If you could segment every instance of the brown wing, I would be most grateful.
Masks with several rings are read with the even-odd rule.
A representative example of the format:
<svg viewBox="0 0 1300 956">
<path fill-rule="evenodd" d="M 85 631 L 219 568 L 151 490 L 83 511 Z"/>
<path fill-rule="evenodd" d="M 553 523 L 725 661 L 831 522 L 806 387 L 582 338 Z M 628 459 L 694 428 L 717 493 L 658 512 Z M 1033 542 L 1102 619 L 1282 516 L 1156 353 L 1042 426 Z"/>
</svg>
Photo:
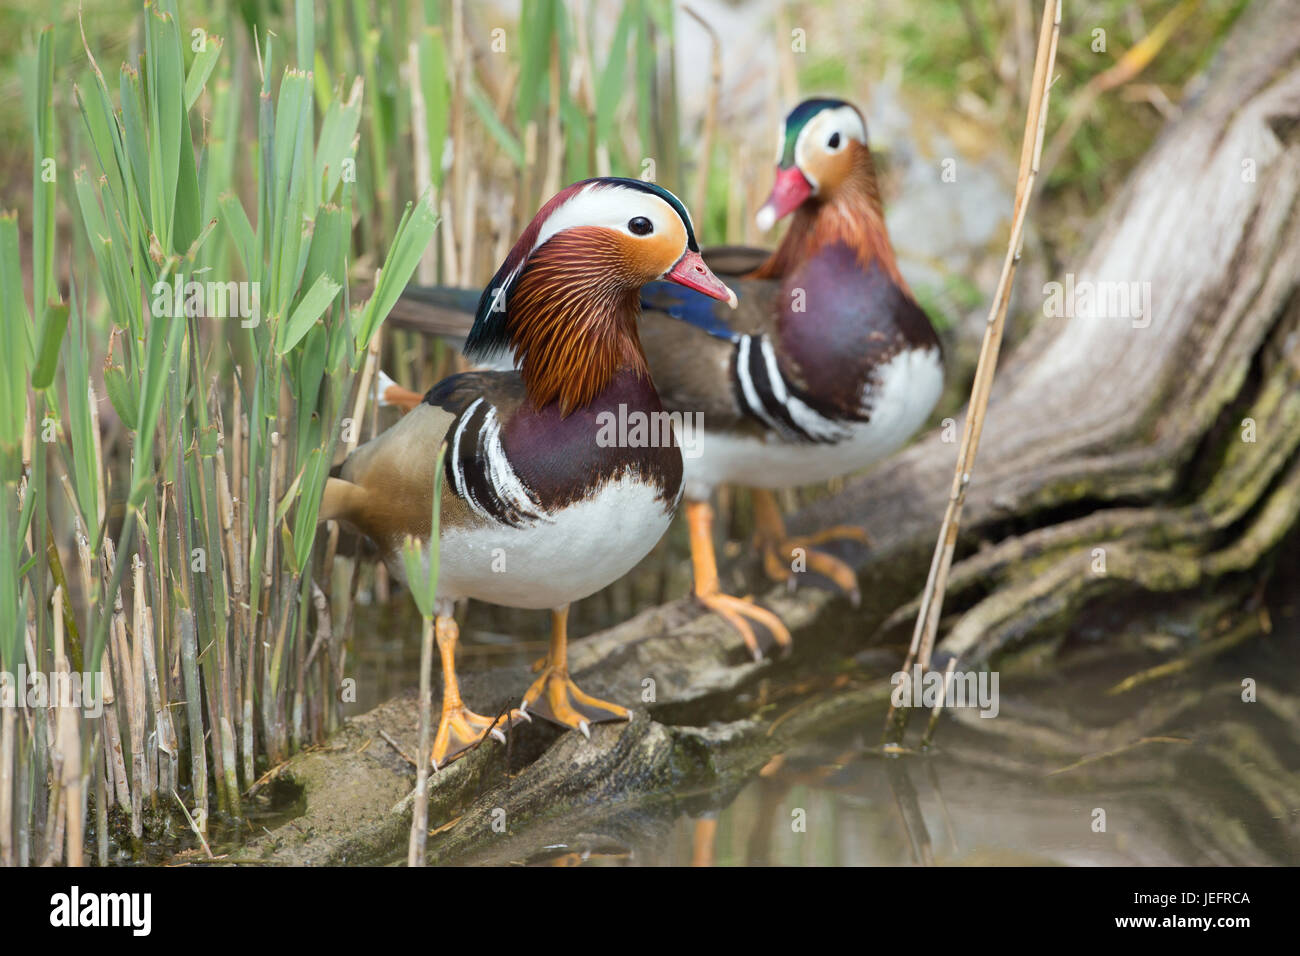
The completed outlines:
<svg viewBox="0 0 1300 956">
<path fill-rule="evenodd" d="M 510 415 L 523 399 L 523 385 L 515 373 L 467 373 L 446 378 L 431 389 L 423 402 L 380 435 L 358 448 L 340 467 L 337 476 L 328 481 L 320 519 L 337 518 L 352 524 L 386 550 L 395 549 L 407 533 L 420 538 L 429 534 L 432 490 L 439 453 L 468 409 L 480 398 L 497 409 L 499 415 Z M 444 475 L 440 519 L 443 527 L 463 527 L 481 520 L 457 490 L 456 483 Z"/>
<path fill-rule="evenodd" d="M 773 280 L 729 279 L 728 283 L 738 295 L 738 307 L 734 310 L 703 296 L 687 294 L 686 298 L 670 293 L 681 307 L 673 306 L 678 318 L 658 310 L 646 309 L 640 322 L 640 337 L 650 365 L 653 381 L 666 408 L 676 411 L 703 412 L 705 427 L 761 431 L 761 426 L 740 408 L 736 400 L 732 368 L 739 336 L 770 334 L 775 330 L 778 283 Z"/>
</svg>

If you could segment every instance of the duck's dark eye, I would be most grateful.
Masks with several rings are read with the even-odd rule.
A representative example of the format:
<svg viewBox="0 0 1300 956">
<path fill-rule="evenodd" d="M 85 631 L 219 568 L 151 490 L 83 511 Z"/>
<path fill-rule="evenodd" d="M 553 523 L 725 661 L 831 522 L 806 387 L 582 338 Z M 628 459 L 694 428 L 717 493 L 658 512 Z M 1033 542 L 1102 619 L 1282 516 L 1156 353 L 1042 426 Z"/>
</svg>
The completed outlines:
<svg viewBox="0 0 1300 956">
<path fill-rule="evenodd" d="M 836 149 L 840 146 L 841 140 L 840 133 L 836 130 L 830 137 L 827 144 L 829 149 Z"/>
<path fill-rule="evenodd" d="M 653 225 L 649 219 L 645 217 L 635 217 L 628 222 L 628 228 L 631 233 L 638 236 L 644 236 L 650 234 L 653 230 Z"/>
</svg>

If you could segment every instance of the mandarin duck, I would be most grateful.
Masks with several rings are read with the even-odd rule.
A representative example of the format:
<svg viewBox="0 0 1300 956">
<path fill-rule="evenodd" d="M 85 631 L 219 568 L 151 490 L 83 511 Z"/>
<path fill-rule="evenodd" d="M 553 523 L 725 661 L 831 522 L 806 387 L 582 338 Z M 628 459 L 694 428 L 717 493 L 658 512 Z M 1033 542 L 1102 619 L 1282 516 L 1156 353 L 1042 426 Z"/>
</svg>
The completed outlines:
<svg viewBox="0 0 1300 956">
<path fill-rule="evenodd" d="M 399 549 L 407 536 L 428 539 L 435 471 L 440 448 L 443 462 L 435 632 L 443 669 L 443 698 L 431 759 L 437 769 L 490 734 L 501 740 L 514 717 L 536 715 L 589 735 L 589 723 L 628 719 L 627 708 L 589 696 L 574 684 L 567 670 L 567 606 L 615 581 L 647 554 L 668 527 L 682 492 L 682 456 L 670 430 L 666 441 L 630 447 L 599 440 L 603 413 L 646 416 L 651 422 L 664 413 L 638 338 L 639 293 L 645 284 L 659 278 L 734 304 L 735 296 L 704 264 L 684 205 L 664 188 L 634 180 L 605 178 L 576 183 L 550 199 L 527 227 L 480 298 L 467 345 L 472 357 L 511 351 L 519 371 L 471 371 L 442 379 L 395 425 L 357 449 L 331 474 L 324 493 L 320 517 L 349 523 L 375 542 L 395 576 L 406 577 Z M 469 710 L 461 699 L 454 663 L 458 633 L 452 605 L 461 598 L 552 612 L 552 638 L 541 674 L 529 687 L 517 712 L 494 720 Z"/>
<path fill-rule="evenodd" d="M 887 231 L 863 114 L 844 100 L 819 98 L 803 101 L 787 115 L 780 131 L 774 187 L 755 218 L 763 232 L 793 213 L 790 227 L 774 252 L 733 246 L 704 251 L 704 261 L 736 289 L 740 308 L 724 314 L 709 299 L 659 281 L 643 289 L 641 338 L 659 393 L 669 410 L 702 413 L 701 454 L 685 458 L 685 495 L 697 600 L 723 617 L 739 632 L 756 659 L 762 653 L 753 625 L 761 626 L 782 648 L 790 645 L 790 632 L 775 614 L 751 601 L 722 593 L 713 549 L 711 493 L 721 483 L 753 487 L 757 543 L 769 577 L 794 583 L 792 558 L 798 557 L 857 601 L 857 578 L 849 565 L 815 546 L 840 538 L 867 542 L 864 529 L 840 525 L 803 538 L 789 538 L 772 490 L 819 482 L 866 467 L 898 449 L 927 420 L 943 389 L 943 363 L 939 337 L 901 275 Z M 464 335 L 466 298 L 458 289 L 409 287 L 389 321 L 451 338 Z M 397 405 L 409 394 L 398 386 L 388 396 Z"/>
</svg>

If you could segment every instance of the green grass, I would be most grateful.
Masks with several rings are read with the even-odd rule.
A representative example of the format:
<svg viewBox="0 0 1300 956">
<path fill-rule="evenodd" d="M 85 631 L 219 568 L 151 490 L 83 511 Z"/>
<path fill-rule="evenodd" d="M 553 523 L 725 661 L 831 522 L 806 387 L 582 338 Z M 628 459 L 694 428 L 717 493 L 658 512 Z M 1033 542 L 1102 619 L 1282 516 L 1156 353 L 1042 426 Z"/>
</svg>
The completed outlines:
<svg viewBox="0 0 1300 956">
<path fill-rule="evenodd" d="M 109 76 L 86 49 L 87 70 L 70 85 L 80 124 L 57 126 L 52 30 L 43 30 L 25 78 L 32 88 L 32 302 L 23 302 L 17 218 L 0 219 L 7 385 L 0 394 L 0 468 L 10 501 L 25 493 L 22 513 L 0 508 L 0 553 L 7 596 L 0 621 L 0 670 L 15 671 L 31 636 L 36 670 L 54 667 L 50 585 L 65 578 L 57 540 L 77 542 L 78 598 L 64 614 L 78 668 L 106 675 L 118 696 L 110 719 L 78 722 L 81 763 L 106 770 L 89 774 L 102 824 L 111 798 L 142 839 L 145 807 L 183 789 L 198 830 L 214 811 L 234 816 L 260 769 L 323 735 L 338 721 L 339 646 L 314 646 L 329 611 L 312 593 L 320 495 L 340 441 L 341 423 L 377 331 L 438 225 L 430 192 L 405 208 L 388 239 L 374 297 L 354 308 L 348 297 L 361 88 L 341 84 L 320 105 L 311 74 L 282 63 L 288 43 L 264 42 L 240 59 L 258 65 L 259 83 L 245 83 L 220 35 L 184 32 L 173 2 L 142 12 L 143 56 Z M 28 861 L 60 857 L 51 835 L 75 832 L 62 781 L 54 780 L 46 799 L 44 769 L 69 760 L 62 739 L 46 754 L 39 711 L 16 723 L 5 714 L 10 765 L 30 767 L 3 791 L 6 844 L 28 846 Z M 67 300 L 62 302 L 54 276 L 55 206 L 71 191 L 82 260 L 69 270 Z M 258 306 L 247 317 L 194 310 L 195 281 L 258 291 Z M 102 386 L 116 421 L 114 454 L 105 454 L 100 397 L 92 370 L 103 364 Z M 298 51 L 314 49 L 313 7 L 302 3 L 295 26 Z M 73 150 L 79 158 L 69 190 L 59 191 Z M 75 145 L 60 154 L 56 133 Z"/>
</svg>

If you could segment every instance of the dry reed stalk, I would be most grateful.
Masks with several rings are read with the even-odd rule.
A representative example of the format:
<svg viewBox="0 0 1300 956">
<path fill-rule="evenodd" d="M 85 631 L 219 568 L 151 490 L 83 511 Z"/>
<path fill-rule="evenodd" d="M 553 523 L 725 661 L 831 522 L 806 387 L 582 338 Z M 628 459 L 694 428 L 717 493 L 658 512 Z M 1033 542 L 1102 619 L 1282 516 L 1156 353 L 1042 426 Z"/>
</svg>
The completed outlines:
<svg viewBox="0 0 1300 956">
<path fill-rule="evenodd" d="M 95 801 L 97 862 L 100 867 L 108 866 L 108 853 L 109 849 L 108 830 L 107 782 L 103 773 L 99 773 L 94 769 L 98 761 L 96 753 L 92 752 L 90 763 L 95 782 L 94 797 Z M 103 734 L 94 736 L 97 748 L 103 744 Z"/>
<path fill-rule="evenodd" d="M 200 826 L 199 824 L 190 813 L 177 793 L 173 790 L 172 795 L 176 801 L 185 817 L 191 829 L 197 836 L 203 849 L 209 859 L 213 859 L 214 856 L 206 839 L 205 832 L 206 826 Z"/>
<path fill-rule="evenodd" d="M 284 455 L 280 433 L 274 430 L 269 437 L 271 449 L 271 463 L 267 485 L 267 520 L 264 556 L 262 568 L 262 585 L 264 593 L 268 595 L 274 583 L 275 555 L 274 544 L 277 537 L 274 518 L 279 497 L 280 479 Z"/>
<path fill-rule="evenodd" d="M 246 479 L 246 469 L 243 456 L 248 425 L 243 408 L 242 399 L 237 388 L 231 398 L 232 404 L 231 414 L 233 423 L 231 434 L 230 475 L 235 476 L 231 488 L 231 500 L 233 512 L 237 523 L 244 509 L 239 508 L 241 502 L 247 501 L 247 493 L 244 483 Z M 247 527 L 236 523 L 237 536 L 236 540 L 247 540 Z M 236 553 L 243 554 L 242 549 Z"/>
<path fill-rule="evenodd" d="M 532 173 L 538 168 L 539 128 L 535 119 L 529 119 L 525 125 L 523 138 L 524 162 L 518 178 L 519 186 L 518 209 L 525 214 L 527 210 L 536 209 L 539 204 L 535 200 L 536 184 Z"/>
<path fill-rule="evenodd" d="M 541 202 L 559 192 L 561 187 L 562 165 L 564 142 L 560 128 L 561 79 L 558 50 L 553 49 L 550 68 L 550 97 L 547 124 L 547 156 L 541 194 L 533 208 L 540 206 Z"/>
<path fill-rule="evenodd" d="M 130 787 L 126 770 L 116 703 L 116 696 L 112 674 L 111 660 L 109 666 L 103 668 L 104 720 L 106 744 L 105 749 L 105 761 L 108 778 L 112 785 L 116 801 L 123 809 L 129 809 L 131 805 Z"/>
<path fill-rule="evenodd" d="M 27 657 L 27 663 L 29 674 L 42 669 L 36 649 L 36 627 L 35 622 L 29 620 L 25 635 L 25 650 Z M 28 711 L 29 732 L 35 737 L 38 732 L 36 728 L 36 717 L 40 714 L 30 709 Z M 46 743 L 48 747 L 52 747 L 54 743 L 53 731 L 47 723 L 45 727 L 47 738 Z"/>
<path fill-rule="evenodd" d="M 52 686 L 54 699 L 49 702 L 54 718 L 54 747 L 51 754 L 52 782 L 58 812 L 48 821 L 54 825 L 47 831 L 45 865 L 57 864 L 67 833 L 66 860 L 69 865 L 80 865 L 80 740 L 74 722 L 74 708 L 65 706 L 65 702 Z M 70 675 L 66 654 L 63 617 L 60 611 L 62 603 L 62 587 L 56 584 L 51 599 L 50 607 L 53 613 L 53 674 Z M 75 856 L 75 864 L 72 843 L 74 836 L 78 838 Z"/>
<path fill-rule="evenodd" d="M 698 22 L 709 35 L 711 44 L 711 65 L 709 89 L 699 148 L 698 164 L 690 208 L 696 211 L 695 215 L 702 216 L 705 210 L 711 163 L 711 159 L 716 128 L 723 69 L 720 39 L 711 24 L 689 6 L 684 6 L 683 11 Z"/>
<path fill-rule="evenodd" d="M 238 714 L 233 714 L 233 704 L 228 704 L 226 710 L 234 717 L 236 728 L 232 731 L 231 754 L 228 764 L 232 768 L 236 765 L 233 753 L 234 737 L 242 732 L 244 742 L 250 740 L 252 728 L 247 726 L 248 715 L 242 707 L 244 686 L 251 678 L 250 662 L 241 659 L 240 649 L 244 646 L 245 625 L 247 618 L 247 596 L 244 581 L 243 555 L 238 537 L 237 502 L 231 492 L 229 476 L 226 465 L 224 434 L 224 429 L 218 435 L 215 464 L 221 542 L 225 552 L 228 584 L 226 590 L 227 614 L 230 630 L 230 661 L 232 670 L 229 694 L 242 705 Z M 251 751 L 246 747 L 243 753 L 243 770 L 245 779 L 251 781 L 254 777 Z"/>
<path fill-rule="evenodd" d="M 77 705 L 59 707 L 59 718 L 61 744 L 65 754 L 62 784 L 64 792 L 66 845 L 65 862 L 68 867 L 84 867 L 84 822 L 85 804 L 82 771 L 82 744 L 80 736 L 81 723 Z M 65 657 L 61 669 L 66 672 L 70 671 Z M 56 622 L 56 629 L 62 626 Z"/>
<path fill-rule="evenodd" d="M 322 693 L 315 694 L 315 704 L 320 713 L 316 729 L 332 730 L 336 722 L 337 709 L 333 703 L 337 699 L 330 666 L 334 651 L 334 631 L 328 598 L 314 579 L 311 584 L 313 606 L 316 613 L 316 635 L 304 665 L 304 671 L 309 670 L 323 647 L 324 652 L 319 669 Z"/>
<path fill-rule="evenodd" d="M 245 557 L 252 550 L 246 550 L 244 543 L 250 541 L 250 525 L 253 508 L 248 506 L 246 449 L 249 424 L 243 410 L 241 398 L 237 393 L 234 398 L 234 423 L 232 447 L 232 474 L 236 477 L 232 496 L 232 529 L 229 546 L 237 555 L 231 573 L 237 573 L 239 598 L 237 605 L 245 651 L 244 666 L 246 677 L 243 684 L 241 755 L 247 781 L 255 778 L 255 729 L 254 702 L 257 668 L 257 634 L 251 603 L 251 572 Z"/>
<path fill-rule="evenodd" d="M 294 642 L 295 685 L 293 691 L 289 720 L 291 752 L 295 752 L 301 749 L 304 718 L 305 669 L 304 650 L 307 615 L 305 601 L 298 604 L 296 635 Z"/>
<path fill-rule="evenodd" d="M 277 686 L 280 677 L 291 607 L 296 596 L 292 589 L 285 588 L 277 619 L 279 623 L 269 660 L 269 666 L 264 667 L 263 723 L 270 757 L 274 764 L 286 759 L 286 729 L 283 718 L 281 689 Z"/>
<path fill-rule="evenodd" d="M 469 65 L 466 53 L 466 36 L 464 0 L 452 0 L 450 40 L 451 48 L 451 97 L 449 115 L 449 127 L 452 139 L 452 165 L 444 179 L 444 185 L 450 184 L 450 189 L 444 189 L 443 199 L 451 197 L 458 206 L 465 195 L 467 171 L 472 162 L 467 151 L 466 117 L 469 86 Z M 466 223 L 448 215 L 445 208 L 440 232 L 455 225 L 457 235 L 467 229 Z M 444 258 L 445 277 L 451 281 L 460 275 L 459 271 L 451 271 L 450 261 Z M 460 214 L 460 208 L 452 208 L 453 212 Z"/>
<path fill-rule="evenodd" d="M 798 73 L 791 31 L 783 8 L 778 7 L 776 15 L 777 61 L 778 70 L 777 75 L 779 96 L 769 101 L 773 109 L 778 109 L 776 103 L 793 104 L 799 101 Z M 776 116 L 768 128 L 779 127 L 780 116 Z"/>
<path fill-rule="evenodd" d="M 332 628 L 328 602 L 325 593 L 313 579 L 311 583 L 312 601 L 317 617 L 316 635 L 311 648 L 302 665 L 303 670 L 310 668 L 320 650 L 323 646 L 327 647 L 332 639 Z"/>
<path fill-rule="evenodd" d="M 509 63 L 501 83 L 491 98 L 494 109 L 499 117 L 506 117 L 510 108 L 515 101 L 517 94 L 516 87 L 520 78 L 521 70 L 519 64 Z"/>
<path fill-rule="evenodd" d="M 197 649 L 193 611 L 188 608 L 177 608 L 177 614 L 180 637 L 181 669 L 185 697 L 191 764 L 191 785 L 195 807 L 200 817 L 197 823 L 200 830 L 206 830 L 208 802 L 206 750 L 202 723 L 200 682 L 198 674 Z"/>
<path fill-rule="evenodd" d="M 425 185 L 433 182 L 432 162 L 429 153 L 427 109 L 423 94 L 423 88 L 418 51 L 420 43 L 413 39 L 408 45 L 408 71 L 412 80 L 410 84 L 411 118 L 415 172 L 415 194 L 419 194 Z M 437 278 L 436 248 L 431 244 L 423 250 L 417 269 L 417 279 L 423 284 L 434 284 Z"/>
<path fill-rule="evenodd" d="M 58 863 L 62 853 L 65 827 L 65 816 L 66 810 L 65 795 L 61 785 L 62 777 L 62 743 L 60 737 L 60 743 L 49 751 L 50 769 L 52 773 L 49 800 L 44 831 L 41 844 L 44 849 L 41 866 L 50 867 Z"/>
<path fill-rule="evenodd" d="M 419 685 L 420 691 L 419 714 L 419 759 L 417 763 L 417 780 L 414 792 L 412 822 L 408 852 L 408 866 L 419 867 L 424 865 L 426 844 L 428 832 L 428 783 L 431 748 L 432 684 L 432 665 L 434 638 L 434 619 L 426 615 L 423 620 Z"/>
<path fill-rule="evenodd" d="M 26 494 L 28 489 L 28 479 L 26 474 L 20 478 L 19 485 L 18 509 L 20 514 L 25 505 Z M 33 544 L 34 522 L 29 524 L 23 539 L 24 544 L 31 554 Z M 62 476 L 66 494 L 71 494 L 66 472 Z M 74 506 L 73 513 L 77 510 Z"/>
<path fill-rule="evenodd" d="M 231 694 L 233 674 L 228 627 L 218 625 L 215 629 L 215 642 L 217 685 L 212 705 L 217 718 L 213 725 L 218 735 L 214 755 L 215 768 L 224 782 L 227 807 L 232 814 L 239 815 L 239 789 L 236 756 L 235 721 Z M 201 460 L 196 469 L 198 481 L 198 514 L 202 516 L 204 527 L 210 514 L 211 492 L 208 487 L 208 476 Z M 230 622 L 229 588 L 221 587 L 225 622 Z M 220 520 L 220 494 L 218 490 L 216 504 Z M 219 434 L 220 415 L 218 411 L 214 416 Z M 215 392 L 209 392 L 210 399 L 215 406 Z M 214 600 L 216 589 L 212 588 Z M 210 614 L 216 610 L 209 607 Z M 215 574 L 217 569 L 209 568 Z"/>
<path fill-rule="evenodd" d="M 15 747 L 17 732 L 15 708 L 5 707 L 0 712 L 0 867 L 11 867 L 15 865 L 13 830 L 14 811 L 13 802 L 14 791 Z"/>
<path fill-rule="evenodd" d="M 480 182 L 480 168 L 476 165 L 469 170 L 466 189 L 463 198 L 463 217 L 461 239 L 462 247 L 460 255 L 460 272 L 459 285 L 464 286 L 472 285 L 475 259 L 474 255 L 477 233 L 475 220 Z"/>
<path fill-rule="evenodd" d="M 1026 217 L 1041 154 L 1060 25 L 1061 0 L 1045 0 L 1037 55 L 1023 137 L 1015 202 L 1007 251 L 985 329 L 952 485 L 903 671 L 910 674 L 915 663 L 927 670 L 935 642 L 949 573 L 955 549 L 962 512 L 980 440 L 997 363 L 1014 276 L 1021 255 Z M 901 743 L 909 712 L 906 707 L 900 711 L 892 705 L 886 718 L 885 739 Z M 934 724 L 933 718 L 925 742 L 931 738 Z"/>
<path fill-rule="evenodd" d="M 168 756 L 167 765 L 169 778 L 173 785 L 179 785 L 179 741 L 171 711 L 171 703 L 180 689 L 172 687 L 172 675 L 179 672 L 179 648 L 175 652 L 168 646 L 175 629 L 163 627 L 154 630 L 159 636 L 156 646 L 160 663 L 160 705 L 164 723 L 160 732 L 165 732 L 159 746 Z M 152 622 L 174 620 L 172 609 L 174 599 L 167 585 L 170 580 L 168 548 L 160 548 L 155 573 L 159 598 L 157 606 L 151 609 Z M 166 541 L 167 502 L 171 494 L 169 487 L 165 486 L 159 508 L 158 525 L 158 541 Z"/>
<path fill-rule="evenodd" d="M 29 403 L 24 416 L 21 443 L 21 476 L 19 480 L 19 493 L 20 507 L 26 493 L 28 477 L 32 472 L 35 443 L 35 420 L 36 410 L 35 406 Z"/>
<path fill-rule="evenodd" d="M 110 655 L 106 663 L 101 661 L 101 673 L 103 701 L 103 753 L 107 789 L 112 793 L 116 802 L 126 810 L 130 805 L 130 791 L 125 766 Z M 74 537 L 77 549 L 82 591 L 93 608 L 92 572 L 94 561 L 90 553 L 89 540 L 79 515 L 74 515 Z"/>
<path fill-rule="evenodd" d="M 21 819 L 27 825 L 27 842 L 19 858 L 40 860 L 40 865 L 46 865 L 46 849 L 49 845 L 57 813 L 57 786 L 49 786 L 49 781 L 58 779 L 53 767 L 57 749 L 54 729 L 48 718 L 48 712 L 30 708 L 26 711 L 27 729 L 35 759 L 29 769 L 29 782 L 38 781 L 33 794 L 34 803 L 25 809 Z M 24 648 L 29 672 L 35 672 L 42 669 L 36 646 L 36 622 L 29 619 L 25 634 Z M 26 791 L 20 788 L 20 800 L 26 796 Z M 31 845 L 32 833 L 36 839 L 35 846 Z"/>
<path fill-rule="evenodd" d="M 31 835 L 31 807 L 28 800 L 30 773 L 30 766 L 27 747 L 22 744 L 20 724 L 20 737 L 16 745 L 17 757 L 17 766 L 14 807 L 15 829 L 14 839 L 15 847 L 15 864 L 26 865 L 32 860 Z M 31 737 L 30 731 L 26 736 Z"/>
<path fill-rule="evenodd" d="M 112 615 L 105 652 L 117 676 L 115 687 L 126 715 L 128 737 L 133 758 L 133 770 L 135 756 L 141 749 L 143 730 L 137 724 L 134 696 L 134 683 L 131 678 L 131 658 L 126 635 L 125 612 L 120 588 L 113 598 Z M 131 814 L 133 835 L 141 837 L 141 800 L 139 790 L 142 785 L 142 773 L 126 774 L 124 754 L 121 771 L 126 781 L 127 799 L 126 806 Z M 106 589 L 116 559 L 114 543 L 106 538 L 101 556 L 101 581 Z"/>
<path fill-rule="evenodd" d="M 459 275 L 457 260 L 454 219 L 453 221 L 453 208 L 449 198 L 444 190 L 439 206 L 442 224 L 439 229 L 442 243 L 442 258 L 444 273 L 449 281 L 454 281 Z M 363 397 L 365 392 L 360 393 Z"/>
<path fill-rule="evenodd" d="M 145 679 L 150 703 L 152 707 L 154 732 L 150 736 L 148 747 L 148 770 L 149 794 L 152 798 L 158 789 L 164 792 L 170 789 L 173 782 L 168 775 L 170 769 L 160 757 L 159 753 L 167 742 L 165 738 L 165 727 L 167 719 L 166 708 L 162 696 L 155 658 L 155 634 L 153 609 L 146 607 L 144 615 L 144 631 L 141 638 Z"/>
<path fill-rule="evenodd" d="M 145 614 L 147 607 L 147 597 L 144 585 L 144 563 L 137 552 L 132 557 L 132 599 L 133 611 L 131 633 L 131 652 L 130 661 L 132 716 L 133 779 L 138 783 L 135 790 L 141 802 L 145 796 L 152 796 L 157 782 L 149 776 L 146 741 L 147 730 L 144 649 L 146 634 Z"/>
<path fill-rule="evenodd" d="M 508 254 L 512 237 L 523 229 L 516 227 L 514 212 L 516 208 L 511 197 L 505 196 L 503 205 L 499 210 L 499 218 L 494 224 L 492 245 L 489 262 L 503 262 Z M 609 175 L 606 173 L 598 173 L 598 175 Z"/>
</svg>

